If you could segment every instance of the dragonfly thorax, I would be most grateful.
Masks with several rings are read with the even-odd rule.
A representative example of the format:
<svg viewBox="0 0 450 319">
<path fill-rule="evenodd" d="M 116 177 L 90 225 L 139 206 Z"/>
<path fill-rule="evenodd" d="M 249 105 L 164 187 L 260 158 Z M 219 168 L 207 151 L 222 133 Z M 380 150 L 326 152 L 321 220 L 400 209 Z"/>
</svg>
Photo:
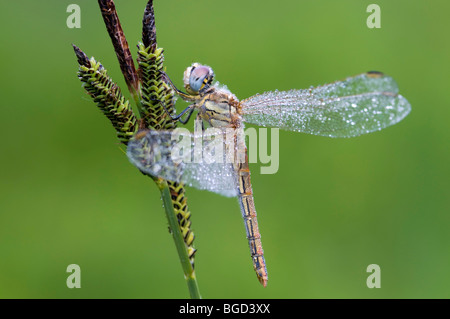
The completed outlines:
<svg viewBox="0 0 450 319">
<path fill-rule="evenodd" d="M 226 87 L 222 87 L 215 85 L 208 89 L 208 90 L 196 104 L 200 117 L 207 122 L 213 127 L 238 127 L 242 126 L 242 119 L 238 110 L 240 106 L 239 102 L 235 95 L 229 91 Z"/>
</svg>

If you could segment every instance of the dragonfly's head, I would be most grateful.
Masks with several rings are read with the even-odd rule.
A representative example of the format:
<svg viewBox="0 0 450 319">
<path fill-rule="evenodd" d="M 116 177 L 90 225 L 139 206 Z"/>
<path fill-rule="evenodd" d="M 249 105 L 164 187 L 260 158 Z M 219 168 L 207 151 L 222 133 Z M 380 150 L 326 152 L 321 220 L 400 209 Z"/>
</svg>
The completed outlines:
<svg viewBox="0 0 450 319">
<path fill-rule="evenodd" d="M 193 95 L 197 95 L 203 92 L 209 88 L 214 78 L 214 73 L 212 69 L 208 66 L 197 63 L 193 63 L 190 67 L 188 67 L 184 73 L 184 84 L 185 88 L 188 93 Z"/>
</svg>

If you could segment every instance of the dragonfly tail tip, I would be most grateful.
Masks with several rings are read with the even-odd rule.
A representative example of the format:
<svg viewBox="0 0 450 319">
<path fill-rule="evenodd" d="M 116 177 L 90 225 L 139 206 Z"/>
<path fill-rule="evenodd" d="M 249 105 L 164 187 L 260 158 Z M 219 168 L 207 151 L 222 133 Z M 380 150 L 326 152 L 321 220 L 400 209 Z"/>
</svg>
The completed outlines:
<svg viewBox="0 0 450 319">
<path fill-rule="evenodd" d="M 258 276 L 258 277 L 259 282 L 264 286 L 262 287 L 266 287 L 267 286 L 268 278 L 266 277 L 260 277 Z"/>
</svg>

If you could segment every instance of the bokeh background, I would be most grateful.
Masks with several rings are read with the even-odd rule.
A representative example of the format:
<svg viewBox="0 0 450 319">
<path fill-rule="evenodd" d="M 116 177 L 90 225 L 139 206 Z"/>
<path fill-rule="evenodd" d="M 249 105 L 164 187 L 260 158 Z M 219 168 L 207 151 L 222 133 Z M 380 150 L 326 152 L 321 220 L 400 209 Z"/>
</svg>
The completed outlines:
<svg viewBox="0 0 450 319">
<path fill-rule="evenodd" d="M 241 99 L 263 91 L 302 88 L 325 83 L 370 70 L 382 71 L 394 77 L 412 106 L 412 112 L 404 121 L 383 131 L 351 139 L 333 139 L 289 132 L 280 132 L 280 169 L 276 175 L 260 175 L 259 164 L 251 164 L 255 197 L 270 279 L 267 289 L 260 286 L 254 274 L 237 201 L 191 188 L 187 190 L 197 250 L 196 269 L 200 291 L 204 298 L 450 298 L 449 129 L 450 110 L 449 85 L 450 55 L 448 1 L 377 0 L 381 10 L 381 29 L 369 29 L 366 25 L 368 1 L 311 1 L 173 0 L 155 2 L 159 46 L 165 49 L 167 71 L 178 86 L 182 86 L 182 73 L 187 66 L 196 61 L 213 66 L 218 81 L 226 84 Z M 188 298 L 188 292 L 156 186 L 129 163 L 109 123 L 86 94 L 76 76 L 78 66 L 70 43 L 75 43 L 105 66 L 114 80 L 126 91 L 126 87 L 96 1 L 2 1 L 0 13 L 2 36 L 0 91 L 2 150 L 0 158 L 0 298 Z M 141 21 L 146 2 L 117 0 L 116 7 L 133 54 L 141 33 Z M 81 6 L 81 29 L 68 29 L 66 8 L 72 2 Z M 68 289 L 66 267 L 73 262 L 81 267 L 81 289 Z M 366 285 L 368 264 L 378 264 L 381 268 L 381 289 L 369 289 Z"/>
</svg>

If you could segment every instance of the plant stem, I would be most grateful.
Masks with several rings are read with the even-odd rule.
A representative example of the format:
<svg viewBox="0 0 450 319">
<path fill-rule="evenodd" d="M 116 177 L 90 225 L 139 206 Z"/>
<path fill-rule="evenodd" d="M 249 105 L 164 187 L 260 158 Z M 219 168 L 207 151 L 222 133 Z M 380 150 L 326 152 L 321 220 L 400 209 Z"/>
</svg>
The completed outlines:
<svg viewBox="0 0 450 319">
<path fill-rule="evenodd" d="M 188 252 L 185 244 L 184 239 L 181 233 L 176 214 L 174 210 L 170 191 L 169 187 L 166 181 L 161 179 L 156 179 L 156 183 L 160 191 L 169 225 L 184 273 L 187 283 L 191 298 L 194 299 L 201 299 L 201 298 L 194 270 L 188 256 Z"/>
<path fill-rule="evenodd" d="M 115 50 L 121 70 L 123 74 L 128 87 L 131 93 L 135 92 L 139 92 L 139 79 L 129 47 L 118 17 L 114 2 L 113 0 L 98 0 L 98 2 L 105 25 Z"/>
</svg>

